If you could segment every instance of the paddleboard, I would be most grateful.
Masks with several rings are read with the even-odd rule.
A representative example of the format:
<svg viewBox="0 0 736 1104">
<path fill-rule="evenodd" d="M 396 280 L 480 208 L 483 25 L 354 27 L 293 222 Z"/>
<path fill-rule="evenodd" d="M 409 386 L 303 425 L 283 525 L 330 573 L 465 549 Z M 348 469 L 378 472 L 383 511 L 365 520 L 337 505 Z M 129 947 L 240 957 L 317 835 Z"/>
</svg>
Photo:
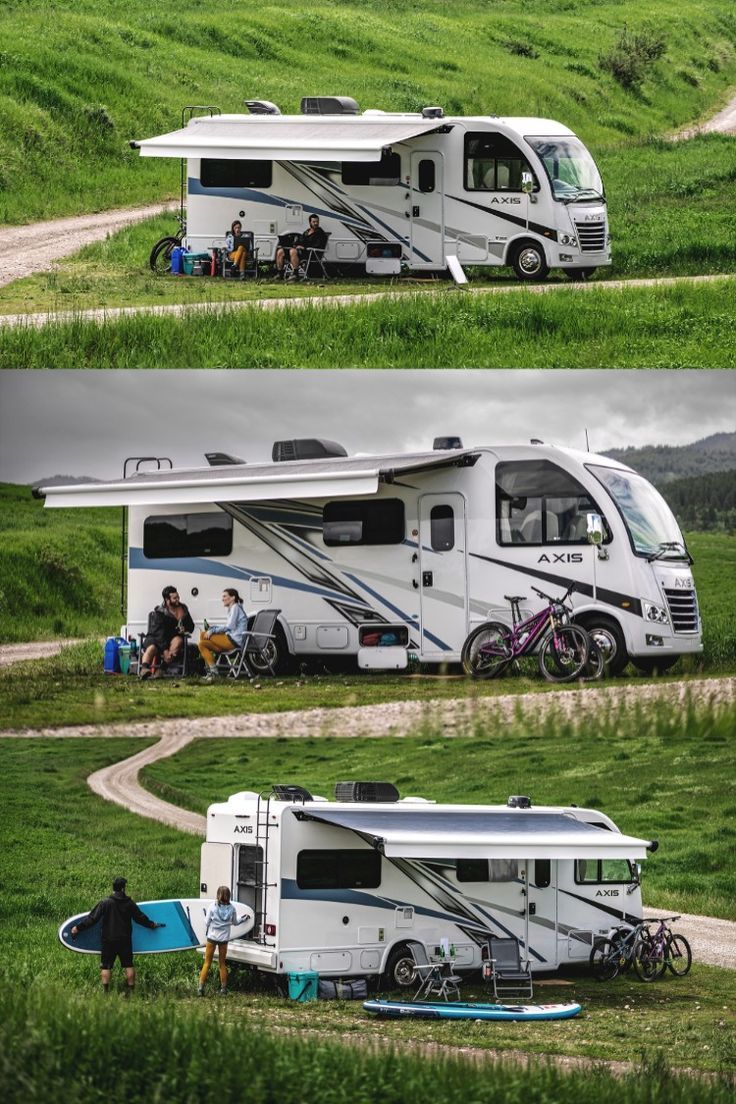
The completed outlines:
<svg viewBox="0 0 736 1104">
<path fill-rule="evenodd" d="M 565 1019 L 578 1015 L 582 1010 L 580 1004 L 572 1002 L 562 1004 L 506 1005 L 473 1002 L 428 1002 L 394 1001 L 377 999 L 363 1002 L 364 1009 L 377 1015 L 396 1018 L 409 1017 L 432 1019 L 507 1020 L 542 1020 Z"/>
<path fill-rule="evenodd" d="M 216 902 L 206 899 L 172 899 L 166 900 L 138 902 L 142 912 L 150 919 L 167 926 L 157 929 L 150 929 L 133 922 L 132 927 L 132 947 L 135 954 L 163 953 L 191 949 L 204 946 L 206 939 L 205 929 L 207 913 Z M 90 913 L 86 912 L 68 918 L 61 926 L 58 933 L 60 941 L 66 948 L 80 953 L 99 954 L 101 950 L 101 922 L 78 933 L 77 937 L 71 936 L 71 929 Z M 239 923 L 231 927 L 231 940 L 243 937 L 252 929 L 254 921 L 254 913 L 249 907 L 238 902 L 234 902 Z"/>
</svg>

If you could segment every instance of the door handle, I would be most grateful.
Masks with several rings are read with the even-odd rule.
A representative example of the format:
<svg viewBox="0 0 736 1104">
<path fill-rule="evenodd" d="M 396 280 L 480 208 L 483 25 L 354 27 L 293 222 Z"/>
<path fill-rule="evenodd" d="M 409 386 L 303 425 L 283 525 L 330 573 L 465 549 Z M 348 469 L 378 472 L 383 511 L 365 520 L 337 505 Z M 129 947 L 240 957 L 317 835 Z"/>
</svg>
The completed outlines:
<svg viewBox="0 0 736 1104">
<path fill-rule="evenodd" d="M 422 585 L 425 587 L 433 587 L 433 571 L 424 571 L 422 574 Z"/>
</svg>

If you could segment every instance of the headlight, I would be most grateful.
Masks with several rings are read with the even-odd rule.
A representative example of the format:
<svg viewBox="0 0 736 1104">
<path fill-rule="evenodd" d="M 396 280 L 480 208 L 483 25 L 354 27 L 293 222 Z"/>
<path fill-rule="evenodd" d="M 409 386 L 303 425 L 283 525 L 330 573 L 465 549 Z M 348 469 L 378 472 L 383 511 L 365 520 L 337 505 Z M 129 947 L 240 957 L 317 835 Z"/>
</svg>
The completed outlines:
<svg viewBox="0 0 736 1104">
<path fill-rule="evenodd" d="M 663 608 L 650 602 L 644 601 L 643 603 L 645 619 L 651 622 L 662 624 L 669 624 L 668 612 Z"/>
</svg>

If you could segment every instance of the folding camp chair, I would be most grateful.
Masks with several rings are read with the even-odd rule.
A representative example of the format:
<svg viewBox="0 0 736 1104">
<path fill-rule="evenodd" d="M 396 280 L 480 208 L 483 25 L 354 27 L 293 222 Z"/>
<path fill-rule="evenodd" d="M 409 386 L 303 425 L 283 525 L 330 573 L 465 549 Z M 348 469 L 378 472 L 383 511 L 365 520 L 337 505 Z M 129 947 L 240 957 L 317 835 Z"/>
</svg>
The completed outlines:
<svg viewBox="0 0 736 1104">
<path fill-rule="evenodd" d="M 521 960 L 519 941 L 512 937 L 491 937 L 488 946 L 489 959 L 491 966 L 490 979 L 493 985 L 494 998 L 498 1001 L 501 997 L 525 997 L 531 999 L 533 995 L 533 983 L 529 960 Z"/>
<path fill-rule="evenodd" d="M 413 999 L 417 1001 L 427 1001 L 434 995 L 443 1000 L 460 999 L 459 986 L 462 979 L 453 973 L 452 963 L 444 961 L 430 961 L 425 944 L 416 941 L 408 942 L 408 948 L 414 960 L 415 973 L 419 980 L 419 984 Z"/>
<path fill-rule="evenodd" d="M 307 247 L 305 257 L 303 264 L 304 279 L 309 279 L 312 266 L 319 269 L 324 279 L 329 279 L 325 266 L 324 258 L 329 241 L 330 232 L 325 232 L 326 239 L 324 248 L 319 249 Z"/>
<path fill-rule="evenodd" d="M 280 610 L 268 609 L 258 611 L 250 629 L 246 634 L 242 646 L 220 654 L 216 661 L 216 667 L 221 670 L 225 670 L 228 677 L 237 678 L 244 674 L 249 678 L 268 672 L 274 677 L 276 673 L 274 667 L 276 652 L 273 642 L 276 638 L 275 630 Z"/>
<path fill-rule="evenodd" d="M 250 277 L 256 280 L 259 278 L 258 259 L 259 250 L 255 246 L 255 240 L 253 231 L 246 231 L 240 236 L 245 240 L 247 251 L 247 265 L 244 271 L 246 278 Z M 221 248 L 219 252 L 221 267 L 221 276 L 226 277 L 239 275 L 239 269 L 229 260 L 229 254 L 227 248 Z"/>
</svg>

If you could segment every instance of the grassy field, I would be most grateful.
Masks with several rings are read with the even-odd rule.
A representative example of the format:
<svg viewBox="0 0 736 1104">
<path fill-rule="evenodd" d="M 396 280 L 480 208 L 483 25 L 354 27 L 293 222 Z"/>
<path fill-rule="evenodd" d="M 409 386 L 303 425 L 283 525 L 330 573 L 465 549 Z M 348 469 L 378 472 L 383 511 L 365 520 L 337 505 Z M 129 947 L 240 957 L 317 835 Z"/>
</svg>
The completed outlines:
<svg viewBox="0 0 736 1104">
<path fill-rule="evenodd" d="M 0 745 L 0 794 L 5 814 L 0 823 L 0 844 L 6 857 L 1 874 L 0 934 L 6 951 L 0 962 L 0 1079 L 9 1100 L 41 1097 L 101 1101 L 115 1080 L 115 1099 L 193 1101 L 219 1076 L 217 1099 L 242 1100 L 242 1078 L 249 1082 L 249 1100 L 285 1101 L 281 1071 L 297 1058 L 284 1032 L 310 1032 L 310 1047 L 295 1053 L 302 1063 L 297 1100 L 332 1100 L 318 1075 L 321 1061 L 331 1062 L 333 1043 L 360 1040 L 359 1051 L 336 1052 L 330 1071 L 347 1069 L 340 1083 L 341 1099 L 370 1102 L 371 1075 L 388 1088 L 381 1100 L 426 1100 L 428 1089 L 416 1064 L 384 1056 L 378 1066 L 363 1045 L 373 1040 L 599 1057 L 605 1059 L 646 1059 L 644 1074 L 616 1087 L 616 1100 L 663 1104 L 727 1099 L 719 1094 L 734 1070 L 734 974 L 696 963 L 686 979 L 669 978 L 646 986 L 626 977 L 604 986 L 580 972 L 569 973 L 566 986 L 538 985 L 540 1001 L 580 999 L 585 1011 L 577 1020 L 545 1024 L 384 1024 L 369 1019 L 358 1004 L 289 1004 L 271 993 L 245 970 L 232 970 L 232 998 L 218 1005 L 194 997 L 199 958 L 195 953 L 138 958 L 138 992 L 132 1006 L 116 998 L 95 999 L 98 984 L 96 959 L 63 951 L 55 938 L 59 922 L 105 895 L 111 877 L 125 872 L 131 894 L 139 900 L 197 894 L 199 839 L 133 816 L 91 794 L 84 781 L 90 772 L 142 748 L 143 740 L 1 740 Z M 249 764 L 241 763 L 238 788 L 276 769 L 306 782 L 337 777 L 333 742 L 305 749 L 315 757 L 323 746 L 326 761 L 295 759 L 291 742 L 249 745 Z M 608 1079 L 595 1074 L 560 1086 L 543 1067 L 523 1072 L 524 1100 L 562 1100 L 571 1085 L 580 1101 L 608 1101 Z M 470 1069 L 452 1066 L 452 1081 L 463 1088 L 465 1100 L 517 1100 L 513 1070 L 507 1087 L 500 1073 L 477 1083 Z M 206 779 L 204 760 L 189 761 L 188 768 L 200 781 L 198 800 L 204 798 L 214 776 L 220 777 L 219 797 L 227 793 L 233 764 L 213 745 Z M 660 1051 L 672 1065 L 721 1072 L 720 1081 L 696 1084 L 697 1095 L 688 1096 L 688 1079 L 670 1083 L 658 1064 Z M 436 796 L 452 792 L 439 765 L 446 760 L 437 747 L 421 757 L 435 762 L 415 780 L 434 778 Z M 719 756 L 722 752 L 705 738 L 720 731 L 721 722 L 712 715 L 696 720 L 693 741 Z M 663 743 L 679 738 L 674 723 L 661 716 L 647 733 Z M 375 746 L 374 769 L 391 770 L 395 748 Z M 448 1070 L 423 1057 L 422 1068 L 431 1072 L 435 1092 Z M 467 996 L 482 997 L 480 986 L 469 981 Z M 392 1079 L 401 1073 L 405 1090 L 398 1094 Z M 566 779 L 567 796 L 571 798 L 579 782 Z M 636 810 L 632 809 L 624 827 L 634 830 Z M 262 1086 L 267 1070 L 278 1090 Z M 539 777 L 538 797 L 550 783 Z M 272 1047 L 268 1028 L 280 1031 Z M 718 818 L 726 802 L 717 802 Z"/>
<path fill-rule="evenodd" d="M 140 316 L 102 323 L 82 320 L 0 332 L 0 368 L 73 368 L 84 362 L 99 368 L 284 368 L 508 368 L 522 365 L 528 368 L 736 368 L 736 340 L 731 323 L 736 307 L 736 280 L 725 280 L 703 285 L 660 288 L 567 290 L 538 295 L 523 289 L 504 296 L 465 294 L 450 288 L 437 295 L 387 300 L 358 305 L 301 309 L 289 307 L 274 313 L 251 308 L 229 313 L 213 309 L 179 318 Z"/>
<path fill-rule="evenodd" d="M 73 6 L 30 0 L 4 10 L 0 81 L 0 222 L 19 222 L 140 202 L 172 194 L 179 184 L 176 162 L 140 159 L 127 142 L 177 127 L 182 105 L 215 103 L 225 111 L 241 111 L 244 95 L 275 100 L 284 111 L 295 111 L 302 95 L 338 92 L 355 96 L 363 107 L 416 111 L 426 104 L 441 104 L 449 114 L 529 114 L 561 119 L 592 145 L 629 144 L 632 139 L 665 132 L 704 114 L 725 97 L 736 76 L 736 22 L 730 0 L 657 0 L 590 0 L 579 8 L 554 0 L 540 0 L 531 12 L 523 0 L 463 0 L 449 8 L 440 0 L 355 0 L 351 4 L 309 0 L 296 10 L 284 0 L 274 0 L 246 13 L 234 0 L 206 8 L 197 0 L 149 5 L 141 0 L 79 0 Z M 632 84 L 600 62 L 620 49 L 623 29 L 658 45 Z M 305 50 L 306 37 L 318 45 Z"/>
</svg>

